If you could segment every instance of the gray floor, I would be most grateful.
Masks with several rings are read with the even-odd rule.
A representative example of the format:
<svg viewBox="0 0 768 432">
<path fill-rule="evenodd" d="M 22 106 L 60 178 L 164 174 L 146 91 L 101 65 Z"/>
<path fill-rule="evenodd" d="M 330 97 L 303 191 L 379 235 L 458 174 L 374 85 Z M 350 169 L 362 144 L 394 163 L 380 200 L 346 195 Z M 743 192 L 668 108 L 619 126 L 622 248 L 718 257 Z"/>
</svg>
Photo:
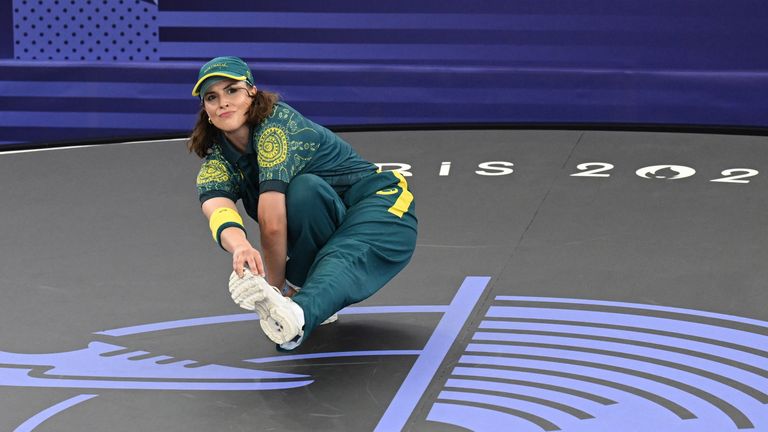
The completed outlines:
<svg viewBox="0 0 768 432">
<path fill-rule="evenodd" d="M 415 257 L 407 269 L 372 298 L 345 313 L 337 324 L 321 328 L 295 356 L 279 359 L 251 316 L 231 304 L 226 287 L 230 257 L 212 243 L 196 200 L 194 181 L 199 161 L 187 154 L 182 141 L 138 143 L 0 155 L 1 209 L 0 245 L 0 431 L 124 431 L 377 430 L 690 431 L 768 430 L 768 238 L 767 137 L 575 131 L 428 131 L 352 133 L 343 135 L 366 157 L 374 162 L 409 164 L 421 231 Z M 198 362 L 190 367 L 159 355 Z"/>
</svg>

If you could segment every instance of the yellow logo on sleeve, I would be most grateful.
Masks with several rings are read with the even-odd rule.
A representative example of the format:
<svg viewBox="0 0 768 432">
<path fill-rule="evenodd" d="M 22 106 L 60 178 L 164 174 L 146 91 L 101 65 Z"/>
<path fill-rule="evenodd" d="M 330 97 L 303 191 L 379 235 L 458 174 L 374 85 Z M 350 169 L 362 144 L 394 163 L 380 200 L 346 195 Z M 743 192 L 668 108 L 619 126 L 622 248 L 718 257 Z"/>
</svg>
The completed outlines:
<svg viewBox="0 0 768 432">
<path fill-rule="evenodd" d="M 202 185 L 210 183 L 225 183 L 230 181 L 230 177 L 223 162 L 212 158 L 204 163 L 201 168 L 197 178 L 197 184 Z"/>
<path fill-rule="evenodd" d="M 268 168 L 279 164 L 285 161 L 287 157 L 288 147 L 288 140 L 284 131 L 277 127 L 270 127 L 261 133 L 258 142 L 258 159 L 261 166 Z"/>
</svg>

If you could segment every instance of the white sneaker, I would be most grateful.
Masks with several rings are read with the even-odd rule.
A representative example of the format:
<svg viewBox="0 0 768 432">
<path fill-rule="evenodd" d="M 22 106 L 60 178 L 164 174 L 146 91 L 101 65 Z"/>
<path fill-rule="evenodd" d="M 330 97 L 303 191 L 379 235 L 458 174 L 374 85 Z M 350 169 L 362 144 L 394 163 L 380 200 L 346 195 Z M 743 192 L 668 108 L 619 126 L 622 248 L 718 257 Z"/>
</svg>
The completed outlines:
<svg viewBox="0 0 768 432">
<path fill-rule="evenodd" d="M 338 314 L 335 313 L 321 323 L 319 324 L 321 325 L 325 325 L 333 323 L 337 321 L 338 319 Z"/>
<path fill-rule="evenodd" d="M 284 297 L 273 287 L 268 284 L 262 277 L 255 275 L 246 268 L 244 277 L 240 278 L 236 272 L 232 273 L 229 280 L 229 289 L 233 300 L 241 307 L 248 310 L 254 310 L 258 313 L 260 320 L 260 325 L 267 337 L 277 344 L 283 344 L 303 335 L 304 318 L 303 311 L 299 305 L 293 302 L 290 298 Z"/>
<path fill-rule="evenodd" d="M 302 336 L 294 338 L 295 339 L 281 344 L 279 345 L 282 350 L 289 351 L 293 350 L 299 347 L 303 341 L 303 334 Z"/>
</svg>

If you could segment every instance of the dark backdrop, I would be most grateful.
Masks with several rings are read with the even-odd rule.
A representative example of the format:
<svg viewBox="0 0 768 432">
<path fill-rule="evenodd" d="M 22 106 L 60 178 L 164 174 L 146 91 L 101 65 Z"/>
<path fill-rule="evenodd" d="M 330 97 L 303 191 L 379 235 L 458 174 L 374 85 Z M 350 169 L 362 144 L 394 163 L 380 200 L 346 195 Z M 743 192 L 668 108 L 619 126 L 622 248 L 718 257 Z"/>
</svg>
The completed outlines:
<svg viewBox="0 0 768 432">
<path fill-rule="evenodd" d="M 607 0 L 494 0 L 469 2 L 452 0 L 390 0 L 385 2 L 277 0 L 212 2 L 195 0 L 0 0 L 0 145 L 11 146 L 183 135 L 191 128 L 198 105 L 189 93 L 200 64 L 215 55 L 238 55 L 250 61 L 259 85 L 283 94 L 284 99 L 315 120 L 329 126 L 440 125 L 558 125 L 696 127 L 728 127 L 764 131 L 768 123 L 768 25 L 768 4 L 759 0 L 649 0 L 644 2 Z"/>
</svg>

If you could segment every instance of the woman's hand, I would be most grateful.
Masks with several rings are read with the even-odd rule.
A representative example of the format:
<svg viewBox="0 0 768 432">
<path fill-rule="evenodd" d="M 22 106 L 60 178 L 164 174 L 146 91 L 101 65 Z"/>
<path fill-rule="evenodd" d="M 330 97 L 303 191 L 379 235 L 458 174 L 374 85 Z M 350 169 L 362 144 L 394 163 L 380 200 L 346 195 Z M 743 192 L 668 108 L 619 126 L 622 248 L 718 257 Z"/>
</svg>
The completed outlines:
<svg viewBox="0 0 768 432">
<path fill-rule="evenodd" d="M 265 275 L 263 262 L 259 251 L 254 248 L 249 244 L 245 243 L 241 243 L 235 247 L 232 253 L 233 259 L 233 269 L 241 279 L 244 277 L 244 268 L 247 266 L 251 272 L 260 276 L 264 277 Z"/>
</svg>

